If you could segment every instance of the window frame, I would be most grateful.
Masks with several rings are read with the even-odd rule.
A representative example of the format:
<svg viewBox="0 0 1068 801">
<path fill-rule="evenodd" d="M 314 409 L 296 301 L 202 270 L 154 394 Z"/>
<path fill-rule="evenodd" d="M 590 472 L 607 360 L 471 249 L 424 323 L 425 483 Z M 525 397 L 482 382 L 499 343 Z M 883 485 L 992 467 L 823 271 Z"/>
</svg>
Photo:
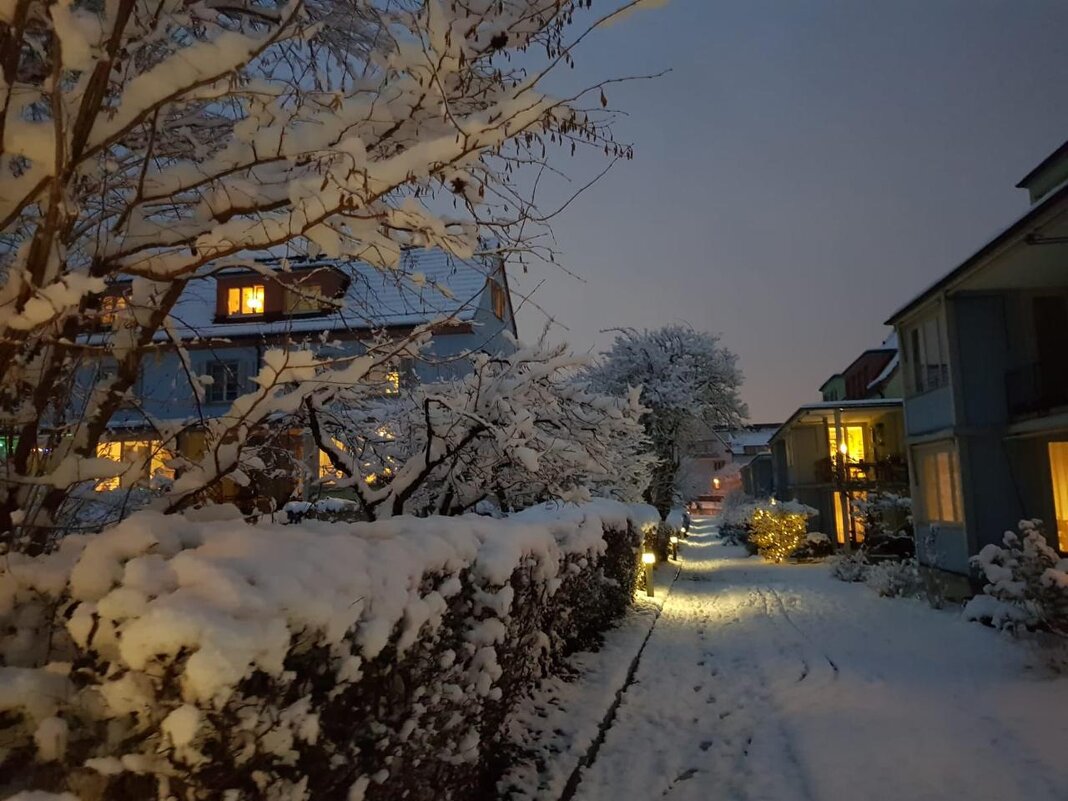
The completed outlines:
<svg viewBox="0 0 1068 801">
<path fill-rule="evenodd" d="M 216 359 L 206 363 L 206 374 L 212 378 L 212 383 L 205 386 L 205 403 L 231 403 L 241 395 L 241 364 L 239 360 L 233 359 Z M 222 373 L 225 379 L 232 379 L 233 397 L 229 397 L 231 386 L 231 380 L 219 381 L 216 372 Z"/>
<path fill-rule="evenodd" d="M 943 324 L 944 316 L 940 310 L 922 315 L 904 329 L 902 340 L 904 344 L 902 351 L 908 368 L 905 373 L 906 379 L 906 389 L 909 396 L 919 395 L 949 386 L 950 381 L 948 336 Z"/>
<path fill-rule="evenodd" d="M 266 312 L 267 291 L 265 282 L 252 282 L 236 284 L 226 288 L 225 305 L 226 319 L 241 319 L 262 317 Z M 247 294 L 259 289 L 259 309 L 255 311 L 245 311 L 247 300 Z M 236 293 L 236 311 L 234 311 L 234 293 Z"/>
<path fill-rule="evenodd" d="M 941 440 L 912 446 L 914 497 L 920 499 L 915 511 L 917 522 L 930 525 L 949 526 L 964 526 L 963 491 L 959 454 L 956 442 L 952 440 Z M 928 467 L 933 468 L 933 473 L 928 472 Z"/>
</svg>

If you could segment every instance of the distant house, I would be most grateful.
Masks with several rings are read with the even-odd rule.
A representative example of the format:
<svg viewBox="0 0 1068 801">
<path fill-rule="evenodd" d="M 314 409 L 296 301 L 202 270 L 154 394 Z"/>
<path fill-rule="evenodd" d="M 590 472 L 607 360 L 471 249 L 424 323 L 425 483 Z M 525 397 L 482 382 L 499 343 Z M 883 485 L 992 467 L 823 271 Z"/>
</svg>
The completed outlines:
<svg viewBox="0 0 1068 801">
<path fill-rule="evenodd" d="M 686 454 L 689 462 L 690 480 L 698 489 L 694 503 L 702 511 L 712 513 L 718 511 L 724 498 L 731 493 L 743 490 L 743 469 L 760 455 L 769 453 L 768 441 L 780 424 L 759 423 L 737 428 L 717 427 L 706 427 L 687 445 Z"/>
<path fill-rule="evenodd" d="M 370 377 L 388 396 L 410 381 L 428 382 L 453 377 L 468 368 L 463 360 L 454 358 L 468 351 L 509 352 L 516 329 L 506 271 L 502 260 L 460 260 L 439 251 L 408 250 L 395 271 L 383 271 L 363 263 L 313 260 L 268 264 L 269 269 L 227 269 L 197 278 L 188 286 L 172 312 L 172 335 L 189 351 L 189 364 L 184 364 L 173 344 L 161 333 L 156 356 L 146 359 L 130 402 L 111 419 L 108 440 L 99 444 L 99 456 L 140 463 L 144 469 L 128 472 L 125 481 L 138 481 L 167 470 L 165 464 L 170 455 L 154 431 L 159 421 L 193 421 L 221 416 L 238 396 L 251 390 L 267 347 L 312 348 L 324 356 L 337 357 L 361 353 L 374 337 L 403 338 L 420 325 L 435 324 L 433 336 L 421 359 L 399 361 Z M 325 471 L 330 465 L 304 431 L 287 432 L 292 457 Z M 178 438 L 178 451 L 195 458 L 204 448 L 202 432 L 192 425 Z M 94 384 L 113 373 L 114 365 L 103 359 L 82 372 L 83 397 Z M 104 307 L 120 311 L 130 300 L 131 284 L 113 284 L 104 299 Z M 190 376 L 210 377 L 201 399 L 195 395 Z"/>
<path fill-rule="evenodd" d="M 862 521 L 853 514 L 853 501 L 865 498 L 872 491 L 908 495 L 908 478 L 901 399 L 893 394 L 900 386 L 900 371 L 896 337 L 892 334 L 877 348 L 866 350 L 841 372 L 835 374 L 819 388 L 824 400 L 801 406 L 775 433 L 771 440 L 770 464 L 772 492 L 783 500 L 797 499 L 820 512 L 811 524 L 836 539 L 840 545 L 861 543 L 865 535 Z"/>
<path fill-rule="evenodd" d="M 1033 203 L 1026 213 L 889 318 L 902 343 L 908 451 L 912 467 L 918 550 L 924 563 L 964 577 L 970 573 L 969 558 L 986 544 L 996 542 L 1023 517 L 1045 519 L 1051 543 L 1068 554 L 1068 142 L 1019 181 Z"/>
<path fill-rule="evenodd" d="M 908 485 L 901 400 L 877 399 L 826 401 L 800 406 L 771 439 L 771 454 L 775 495 L 784 500 L 797 500 L 818 510 L 820 516 L 811 523 L 841 544 L 862 542 L 865 534 L 862 521 L 853 514 L 851 501 L 876 491 L 907 495 Z"/>
</svg>

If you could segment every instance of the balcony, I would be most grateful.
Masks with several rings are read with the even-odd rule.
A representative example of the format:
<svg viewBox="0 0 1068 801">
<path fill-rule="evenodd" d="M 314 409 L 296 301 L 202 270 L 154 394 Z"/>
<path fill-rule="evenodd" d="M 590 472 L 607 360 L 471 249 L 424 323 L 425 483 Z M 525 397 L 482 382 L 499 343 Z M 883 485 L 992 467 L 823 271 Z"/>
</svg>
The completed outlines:
<svg viewBox="0 0 1068 801">
<path fill-rule="evenodd" d="M 1056 368 L 1047 362 L 1030 363 L 1023 367 L 1008 371 L 1005 377 L 1007 405 L 1010 416 L 1039 415 L 1046 413 L 1055 408 L 1068 405 L 1068 373 L 1063 366 Z"/>
<path fill-rule="evenodd" d="M 908 465 L 902 456 L 891 456 L 877 461 L 850 461 L 840 464 L 829 456 L 817 461 L 815 467 L 815 474 L 818 481 L 838 486 L 862 489 L 883 486 L 908 486 Z"/>
</svg>

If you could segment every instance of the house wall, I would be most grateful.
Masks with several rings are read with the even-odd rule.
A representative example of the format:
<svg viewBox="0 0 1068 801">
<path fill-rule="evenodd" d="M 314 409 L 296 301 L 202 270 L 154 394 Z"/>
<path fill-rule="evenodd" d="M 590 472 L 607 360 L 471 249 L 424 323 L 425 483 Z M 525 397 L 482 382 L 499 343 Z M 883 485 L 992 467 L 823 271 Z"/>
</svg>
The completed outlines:
<svg viewBox="0 0 1068 801">
<path fill-rule="evenodd" d="M 863 399 L 868 397 L 868 387 L 882 372 L 893 357 L 893 351 L 873 351 L 862 354 L 843 374 L 846 399 Z"/>
<path fill-rule="evenodd" d="M 161 419 L 184 419 L 198 416 L 198 408 L 205 417 L 216 417 L 229 408 L 230 402 L 212 403 L 206 400 L 198 405 L 185 368 L 178 354 L 172 349 L 163 349 L 143 361 L 141 375 L 134 392 L 145 414 L 133 408 L 120 410 L 113 420 L 113 427 L 142 423 L 145 415 Z M 429 382 L 459 377 L 469 366 L 458 356 L 466 352 L 483 350 L 493 353 L 511 353 L 516 347 L 504 334 L 513 330 L 509 309 L 503 320 L 496 317 L 490 306 L 489 291 L 480 294 L 470 332 L 436 333 L 424 351 L 425 357 L 414 361 L 412 371 L 419 382 Z M 259 371 L 264 350 L 282 345 L 267 345 L 259 338 L 239 340 L 232 344 L 214 346 L 210 348 L 190 346 L 189 353 L 192 370 L 199 375 L 207 374 L 209 364 L 216 361 L 237 363 L 241 391 L 246 392 L 251 388 L 251 380 Z M 329 345 L 319 349 L 322 355 L 335 357 L 359 354 L 365 351 L 365 346 L 356 339 L 344 339 L 337 346 Z M 99 375 L 97 364 L 90 364 L 78 373 L 76 394 L 83 402 Z"/>
</svg>

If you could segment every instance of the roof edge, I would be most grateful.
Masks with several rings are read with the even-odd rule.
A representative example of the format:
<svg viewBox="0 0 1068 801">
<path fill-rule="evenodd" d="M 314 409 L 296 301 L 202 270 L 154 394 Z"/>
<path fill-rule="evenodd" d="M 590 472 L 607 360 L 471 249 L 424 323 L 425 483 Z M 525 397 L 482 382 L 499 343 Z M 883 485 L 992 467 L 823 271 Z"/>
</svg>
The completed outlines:
<svg viewBox="0 0 1068 801">
<path fill-rule="evenodd" d="M 1060 201 L 1068 198 L 1068 180 L 1049 194 L 1041 201 L 1033 206 L 1024 214 L 1007 228 L 986 243 L 970 256 L 931 285 L 902 306 L 885 321 L 886 325 L 894 326 L 904 316 L 925 302 L 933 295 L 944 288 L 995 249 L 1015 239 L 1020 239 L 1024 229 L 1034 222 L 1036 218 L 1047 212 Z"/>
</svg>

